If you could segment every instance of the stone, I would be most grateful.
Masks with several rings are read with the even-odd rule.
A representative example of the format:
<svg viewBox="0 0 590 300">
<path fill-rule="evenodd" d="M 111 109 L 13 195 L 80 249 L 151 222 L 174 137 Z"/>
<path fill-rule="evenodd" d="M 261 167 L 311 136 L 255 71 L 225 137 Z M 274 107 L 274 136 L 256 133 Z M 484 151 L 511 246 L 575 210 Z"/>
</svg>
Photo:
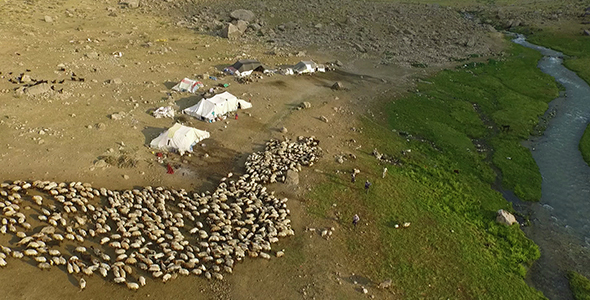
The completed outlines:
<svg viewBox="0 0 590 300">
<path fill-rule="evenodd" d="M 252 11 L 243 9 L 239 9 L 231 12 L 230 15 L 233 19 L 246 21 L 249 22 L 255 19 L 255 15 Z"/>
<path fill-rule="evenodd" d="M 41 83 L 30 87 L 25 88 L 24 93 L 30 96 L 33 96 L 43 94 L 48 92 L 51 91 L 51 87 L 49 84 L 45 83 Z"/>
<path fill-rule="evenodd" d="M 305 109 L 307 109 L 311 108 L 311 103 L 309 102 L 302 102 L 301 107 Z"/>
<path fill-rule="evenodd" d="M 124 116 L 124 113 L 120 112 L 122 113 L 114 113 L 110 115 L 110 118 L 113 120 L 122 120 Z"/>
<path fill-rule="evenodd" d="M 97 160 L 94 164 L 95 167 L 100 168 L 104 168 L 108 166 L 108 165 L 105 160 L 101 159 L 99 160 Z"/>
<path fill-rule="evenodd" d="M 392 280 L 391 279 L 387 279 L 385 280 L 379 284 L 378 288 L 382 289 L 386 289 L 390 287 L 391 287 L 392 283 Z"/>
<path fill-rule="evenodd" d="M 95 59 L 99 57 L 99 54 L 95 51 L 88 53 L 85 54 L 86 57 L 91 59 Z"/>
<path fill-rule="evenodd" d="M 22 83 L 28 83 L 32 81 L 31 77 L 28 75 L 26 74 L 21 76 L 20 81 Z"/>
<path fill-rule="evenodd" d="M 117 84 L 122 84 L 122 79 L 120 78 L 115 78 L 111 80 L 110 79 L 110 83 L 116 84 L 119 85 Z"/>
<path fill-rule="evenodd" d="M 227 24 L 222 30 L 221 36 L 225 38 L 232 39 L 239 38 L 237 37 L 241 36 L 241 32 L 237 26 L 230 23 L 231 24 Z"/>
<path fill-rule="evenodd" d="M 344 89 L 344 87 L 342 83 L 340 82 L 335 82 L 332 86 L 331 88 L 334 90 L 340 90 Z"/>
<path fill-rule="evenodd" d="M 329 122 L 327 118 L 328 117 L 326 117 L 322 115 L 321 117 L 320 115 L 320 120 L 326 123 L 328 123 Z"/>
<path fill-rule="evenodd" d="M 281 133 L 285 134 L 285 133 L 289 132 L 288 131 L 286 127 L 282 127 L 280 131 L 281 131 Z"/>
<path fill-rule="evenodd" d="M 509 212 L 506 211 L 502 209 L 500 209 L 499 211 L 498 209 L 496 221 L 501 224 L 503 224 L 509 226 L 515 223 L 517 223 L 515 216 Z"/>
<path fill-rule="evenodd" d="M 101 122 L 99 123 L 98 123 L 95 125 L 96 129 L 100 130 L 104 130 L 106 127 L 107 126 L 103 123 Z"/>
<path fill-rule="evenodd" d="M 590 36 L 590 29 L 585 29 L 584 31 L 583 29 L 583 34 L 587 36 Z"/>
<path fill-rule="evenodd" d="M 130 178 L 128 174 L 127 176 L 126 174 L 122 176 L 125 180 L 128 180 Z"/>
<path fill-rule="evenodd" d="M 256 32 L 260 30 L 263 27 L 257 23 L 252 23 L 248 25 L 248 29 L 249 28 L 252 30 Z"/>
<path fill-rule="evenodd" d="M 248 22 L 241 20 L 237 20 L 235 24 L 235 25 L 241 33 L 244 33 L 248 27 Z"/>
<path fill-rule="evenodd" d="M 288 170 L 286 174 L 285 183 L 288 185 L 298 185 L 299 183 L 299 173 L 296 171 L 292 170 Z"/>
<path fill-rule="evenodd" d="M 48 23 L 52 23 L 53 22 L 53 18 L 50 16 L 44 16 L 44 21 Z"/>
<path fill-rule="evenodd" d="M 140 4 L 140 0 L 121 0 L 119 3 L 119 4 L 127 7 L 128 8 L 138 8 Z"/>
</svg>

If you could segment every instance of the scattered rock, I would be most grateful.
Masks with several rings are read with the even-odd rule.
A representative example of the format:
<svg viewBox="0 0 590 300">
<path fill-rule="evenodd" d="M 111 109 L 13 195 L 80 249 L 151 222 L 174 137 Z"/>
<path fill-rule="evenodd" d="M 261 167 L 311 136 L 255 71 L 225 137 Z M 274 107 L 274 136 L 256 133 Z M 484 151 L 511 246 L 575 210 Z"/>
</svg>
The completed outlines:
<svg viewBox="0 0 590 300">
<path fill-rule="evenodd" d="M 107 162 L 105 160 L 101 159 L 99 160 L 97 160 L 94 164 L 95 167 L 100 168 L 104 168 L 108 166 Z"/>
<path fill-rule="evenodd" d="M 22 83 L 28 83 L 32 81 L 31 77 L 29 75 L 25 74 L 21 76 L 20 81 Z"/>
<path fill-rule="evenodd" d="M 98 122 L 95 126 L 95 128 L 99 130 L 103 130 L 106 129 L 106 124 L 105 124 L 101 122 L 99 124 Z"/>
<path fill-rule="evenodd" d="M 240 33 L 244 33 L 248 27 L 248 22 L 241 20 L 237 20 L 235 24 Z"/>
<path fill-rule="evenodd" d="M 286 127 L 282 127 L 280 130 L 280 132 L 284 134 L 288 132 L 287 128 Z"/>
<path fill-rule="evenodd" d="M 302 108 L 307 109 L 311 108 L 311 103 L 309 102 L 302 102 L 300 106 Z"/>
<path fill-rule="evenodd" d="M 109 79 L 109 83 L 115 84 L 119 85 L 117 84 L 122 84 L 122 79 L 120 78 L 115 78 L 110 80 Z"/>
<path fill-rule="evenodd" d="M 96 51 L 92 51 L 94 52 L 87 53 L 84 55 L 88 58 L 92 59 L 96 59 L 100 56 L 99 55 Z"/>
<path fill-rule="evenodd" d="M 237 38 L 241 36 L 241 32 L 237 26 L 230 23 L 226 25 L 222 30 L 221 36 L 225 38 L 232 39 L 233 39 Z"/>
<path fill-rule="evenodd" d="M 126 180 L 128 180 L 130 177 L 129 176 L 125 174 L 126 175 L 121 176 Z"/>
<path fill-rule="evenodd" d="M 48 23 L 52 23 L 53 22 L 53 18 L 50 16 L 44 16 L 44 21 Z"/>
<path fill-rule="evenodd" d="M 496 221 L 501 224 L 503 224 L 509 226 L 515 223 L 517 223 L 516 219 L 514 215 L 502 209 L 501 209 L 497 212 L 497 216 Z"/>
<path fill-rule="evenodd" d="M 329 122 L 327 118 L 328 117 L 326 117 L 322 115 L 321 117 L 320 115 L 320 120 L 326 123 L 328 123 Z"/>
<path fill-rule="evenodd" d="M 255 19 L 255 15 L 252 11 L 243 9 L 239 9 L 231 12 L 230 15 L 233 19 L 246 21 L 249 22 Z"/>
<path fill-rule="evenodd" d="M 298 185 L 299 183 L 299 173 L 296 171 L 292 170 L 288 170 L 286 174 L 285 183 L 288 185 Z"/>
</svg>

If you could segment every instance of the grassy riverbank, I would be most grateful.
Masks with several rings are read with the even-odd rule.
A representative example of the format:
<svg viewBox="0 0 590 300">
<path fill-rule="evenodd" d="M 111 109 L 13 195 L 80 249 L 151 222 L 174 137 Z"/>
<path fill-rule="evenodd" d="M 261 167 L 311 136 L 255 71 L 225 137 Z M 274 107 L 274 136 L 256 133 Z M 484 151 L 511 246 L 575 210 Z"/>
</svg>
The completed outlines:
<svg viewBox="0 0 590 300">
<path fill-rule="evenodd" d="M 364 118 L 364 151 L 350 167 L 362 169 L 356 184 L 350 183 L 349 174 L 329 175 L 310 193 L 311 203 L 310 211 L 321 217 L 332 217 L 334 213 L 348 233 L 346 239 L 351 258 L 373 272 L 370 276 L 376 280 L 392 279 L 394 292 L 406 299 L 432 298 L 471 299 L 529 299 L 544 298 L 539 292 L 526 285 L 524 278 L 528 265 L 540 255 L 537 246 L 525 236 L 517 225 L 511 227 L 495 224 L 495 214 L 498 209 L 512 209 L 502 196 L 490 187 L 495 177 L 490 160 L 502 170 L 504 188 L 512 189 L 524 200 L 539 200 L 541 177 L 529 151 L 520 145 L 520 140 L 527 138 L 551 99 L 557 96 L 558 88 L 552 78 L 540 72 L 536 67 L 540 53 L 512 44 L 509 57 L 502 61 L 491 60 L 485 64 L 468 64 L 456 70 L 444 71 L 418 85 L 418 90 L 414 93 L 387 103 L 384 108 L 390 118 L 387 124 L 375 123 L 372 118 Z M 373 148 L 400 160 L 401 166 L 381 164 L 370 154 Z M 355 212 L 361 216 L 362 226 L 355 228 L 349 223 Z M 365 178 L 374 183 L 367 195 L 362 186 Z M 389 168 L 386 178 L 380 177 L 384 166 Z M 405 222 L 411 222 L 410 228 L 395 228 Z"/>
</svg>

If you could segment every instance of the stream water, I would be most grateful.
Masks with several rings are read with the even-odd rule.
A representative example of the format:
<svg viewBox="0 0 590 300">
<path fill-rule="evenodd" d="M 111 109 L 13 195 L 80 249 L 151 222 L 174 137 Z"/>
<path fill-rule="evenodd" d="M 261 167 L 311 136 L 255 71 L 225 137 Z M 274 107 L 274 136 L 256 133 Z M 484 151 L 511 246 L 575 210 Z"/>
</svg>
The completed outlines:
<svg viewBox="0 0 590 300">
<path fill-rule="evenodd" d="M 538 65 L 541 71 L 552 76 L 567 89 L 563 95 L 550 103 L 550 111 L 555 111 L 555 115 L 549 122 L 543 136 L 529 140 L 526 144 L 532 151 L 533 157 L 538 165 L 543 178 L 542 187 L 542 197 L 539 203 L 521 203 L 509 192 L 505 193 L 505 197 L 514 204 L 515 210 L 531 214 L 532 226 L 524 228 L 526 234 L 540 246 L 542 256 L 531 268 L 529 283 L 542 292 L 550 299 L 573 299 L 566 276 L 568 270 L 578 270 L 587 276 L 590 269 L 590 168 L 584 161 L 578 148 L 579 142 L 590 119 L 590 86 L 573 72 L 562 66 L 563 54 L 552 50 L 529 43 L 522 36 L 518 36 L 513 42 L 538 51 L 544 55 Z"/>
</svg>

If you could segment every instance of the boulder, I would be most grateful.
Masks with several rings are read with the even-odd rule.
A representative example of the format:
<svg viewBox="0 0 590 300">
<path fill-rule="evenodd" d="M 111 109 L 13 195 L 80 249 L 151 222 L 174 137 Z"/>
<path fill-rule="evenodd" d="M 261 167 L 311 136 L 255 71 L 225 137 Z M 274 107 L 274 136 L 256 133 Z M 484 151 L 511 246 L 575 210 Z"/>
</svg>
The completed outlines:
<svg viewBox="0 0 590 300">
<path fill-rule="evenodd" d="M 233 19 L 246 21 L 249 22 L 255 19 L 255 15 L 252 11 L 243 9 L 239 9 L 231 12 L 230 15 Z"/>
<path fill-rule="evenodd" d="M 237 20 L 235 23 L 235 25 L 238 29 L 241 32 L 239 33 L 244 33 L 248 27 L 248 22 L 241 20 Z"/>
<path fill-rule="evenodd" d="M 118 3 L 121 5 L 125 6 L 129 8 L 138 8 L 140 4 L 140 0 L 122 0 Z"/>
<path fill-rule="evenodd" d="M 296 171 L 292 170 L 288 170 L 286 174 L 285 181 L 286 184 L 289 185 L 298 185 L 299 183 L 299 173 Z"/>
<path fill-rule="evenodd" d="M 225 38 L 232 39 L 238 38 L 241 34 L 242 33 L 236 25 L 230 24 L 228 24 L 223 28 L 221 36 Z"/>
<path fill-rule="evenodd" d="M 43 94 L 48 92 L 51 91 L 51 87 L 49 84 L 45 83 L 41 83 L 30 87 L 27 87 L 24 91 L 24 93 L 30 96 L 33 96 Z"/>
<path fill-rule="evenodd" d="M 502 209 L 501 209 L 497 212 L 497 216 L 496 221 L 501 224 L 503 224 L 509 226 L 515 223 L 517 223 L 515 216 L 509 212 L 506 211 Z"/>
<path fill-rule="evenodd" d="M 282 127 L 280 130 L 280 132 L 284 134 L 288 132 L 288 129 L 286 127 Z"/>
<path fill-rule="evenodd" d="M 53 18 L 50 16 L 44 16 L 44 21 L 48 23 L 52 23 L 53 22 Z"/>
<path fill-rule="evenodd" d="M 302 108 L 307 109 L 311 108 L 311 103 L 309 102 L 302 102 L 301 105 Z"/>
<path fill-rule="evenodd" d="M 334 90 L 340 90 L 344 89 L 344 87 L 342 83 L 340 82 L 335 82 L 332 86 L 331 88 Z"/>
</svg>

